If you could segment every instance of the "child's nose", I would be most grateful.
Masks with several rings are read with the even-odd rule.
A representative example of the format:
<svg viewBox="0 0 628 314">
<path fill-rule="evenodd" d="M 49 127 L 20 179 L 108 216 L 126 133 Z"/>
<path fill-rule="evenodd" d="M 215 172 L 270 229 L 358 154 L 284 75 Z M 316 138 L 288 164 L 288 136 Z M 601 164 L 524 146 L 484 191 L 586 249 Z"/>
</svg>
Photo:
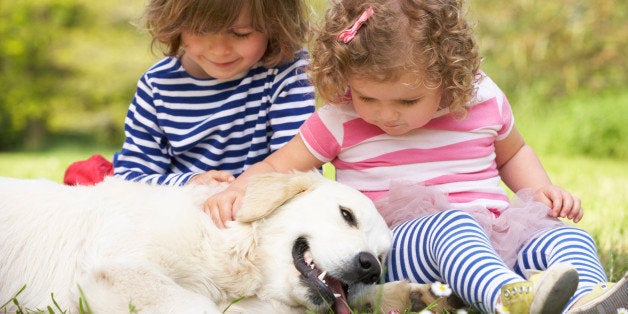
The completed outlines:
<svg viewBox="0 0 628 314">
<path fill-rule="evenodd" d="M 220 34 L 216 34 L 209 39 L 208 43 L 210 52 L 215 55 L 227 55 L 231 52 L 232 48 L 231 44 L 229 40 L 226 36 Z"/>
<path fill-rule="evenodd" d="M 383 106 L 379 111 L 378 113 L 382 121 L 395 121 L 399 118 L 399 114 L 397 110 L 394 110 L 394 109 L 387 106 Z"/>
</svg>

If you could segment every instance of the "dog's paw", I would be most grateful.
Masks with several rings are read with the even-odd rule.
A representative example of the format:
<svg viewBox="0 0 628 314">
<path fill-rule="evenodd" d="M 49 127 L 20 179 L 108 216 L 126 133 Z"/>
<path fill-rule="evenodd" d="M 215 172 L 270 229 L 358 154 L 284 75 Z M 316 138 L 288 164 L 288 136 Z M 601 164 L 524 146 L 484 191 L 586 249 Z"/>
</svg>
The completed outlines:
<svg viewBox="0 0 628 314">
<path fill-rule="evenodd" d="M 458 296 L 454 294 L 448 286 L 439 282 L 428 284 L 424 284 L 408 283 L 410 305 L 411 303 L 410 311 L 420 311 L 429 307 L 432 312 L 440 312 L 445 311 L 450 312 L 467 307 Z"/>
<path fill-rule="evenodd" d="M 405 281 L 396 281 L 378 285 L 374 285 L 359 303 L 358 308 L 368 310 L 375 313 L 393 313 L 397 312 L 402 313 L 409 311 L 416 312 L 429 308 L 433 312 L 453 312 L 458 309 L 462 309 L 466 307 L 463 301 L 449 290 L 448 291 L 446 286 L 439 283 L 429 284 L 422 284 L 412 283 Z"/>
</svg>

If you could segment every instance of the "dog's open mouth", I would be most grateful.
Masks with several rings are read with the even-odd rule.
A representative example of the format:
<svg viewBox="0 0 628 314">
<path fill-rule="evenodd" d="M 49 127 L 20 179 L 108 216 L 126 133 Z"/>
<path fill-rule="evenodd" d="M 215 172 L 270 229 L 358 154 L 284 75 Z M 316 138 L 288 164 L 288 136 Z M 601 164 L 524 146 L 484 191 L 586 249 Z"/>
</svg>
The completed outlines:
<svg viewBox="0 0 628 314">
<path fill-rule="evenodd" d="M 294 264 L 296 268 L 301 274 L 301 280 L 308 288 L 310 293 L 309 298 L 315 304 L 322 306 L 326 305 L 333 306 L 334 313 L 339 314 L 350 313 L 347 303 L 346 293 L 348 286 L 338 279 L 333 277 L 323 270 L 320 270 L 315 264 L 309 250 L 309 244 L 305 238 L 299 237 L 294 244 L 292 252 Z"/>
</svg>

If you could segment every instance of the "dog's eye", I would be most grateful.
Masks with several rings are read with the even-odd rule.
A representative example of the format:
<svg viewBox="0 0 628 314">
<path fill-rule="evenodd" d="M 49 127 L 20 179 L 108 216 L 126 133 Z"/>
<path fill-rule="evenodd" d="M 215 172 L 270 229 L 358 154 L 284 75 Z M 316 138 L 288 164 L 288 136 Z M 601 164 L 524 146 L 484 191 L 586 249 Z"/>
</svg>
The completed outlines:
<svg viewBox="0 0 628 314">
<path fill-rule="evenodd" d="M 339 206 L 340 212 L 344 220 L 349 224 L 353 226 L 356 226 L 357 224 L 355 218 L 353 214 L 348 208 L 341 206 Z"/>
</svg>

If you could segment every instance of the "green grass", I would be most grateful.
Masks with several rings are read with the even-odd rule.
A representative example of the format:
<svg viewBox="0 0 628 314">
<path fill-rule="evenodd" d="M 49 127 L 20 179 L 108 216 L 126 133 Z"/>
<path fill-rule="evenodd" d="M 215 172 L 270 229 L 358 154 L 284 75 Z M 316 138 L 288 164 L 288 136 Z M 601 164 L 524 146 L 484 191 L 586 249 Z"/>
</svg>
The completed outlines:
<svg viewBox="0 0 628 314">
<path fill-rule="evenodd" d="M 625 228 L 628 224 L 626 213 L 628 209 L 628 197 L 625 192 L 628 181 L 627 162 L 621 160 L 601 159 L 595 159 L 576 156 L 571 157 L 557 156 L 540 156 L 555 184 L 562 186 L 581 197 L 585 213 L 583 220 L 576 225 L 591 233 L 598 244 L 600 258 L 611 281 L 617 281 L 628 269 L 627 255 L 628 251 L 625 232 Z M 115 151 L 115 148 L 101 148 L 97 147 L 86 148 L 66 144 L 41 152 L 0 152 L 0 176 L 5 176 L 23 178 L 45 178 L 58 182 L 62 182 L 64 172 L 68 165 L 75 161 L 85 159 L 94 154 L 99 153 L 109 160 Z M 48 313 L 54 313 L 58 311 L 49 308 Z"/>
<path fill-rule="evenodd" d="M 584 214 L 583 220 L 575 225 L 590 233 L 596 241 L 601 259 L 609 277 L 613 281 L 619 280 L 628 269 L 628 244 L 626 230 L 628 223 L 628 196 L 626 188 L 628 184 L 628 162 L 621 160 L 595 159 L 576 156 L 572 157 L 544 156 L 542 160 L 554 183 L 563 187 L 581 198 Z"/>
<path fill-rule="evenodd" d="M 78 147 L 68 146 L 63 147 L 50 149 L 50 150 L 34 152 L 0 152 L 0 176 L 23 178 L 45 178 L 57 182 L 63 182 L 63 178 L 66 168 L 73 162 L 86 159 L 95 154 L 99 154 L 111 161 L 115 149 L 111 148 L 106 148 L 86 149 Z"/>
<path fill-rule="evenodd" d="M 567 189 L 581 198 L 585 214 L 583 220 L 576 225 L 586 230 L 594 237 L 598 245 L 600 257 L 611 280 L 618 280 L 628 269 L 628 249 L 626 233 L 628 205 L 628 195 L 625 190 L 628 185 L 628 163 L 622 160 L 598 159 L 577 156 L 567 157 L 566 156 L 540 156 L 554 183 Z M 93 154 L 98 153 L 110 160 L 116 149 L 111 148 L 86 148 L 69 145 L 64 145 L 42 152 L 0 152 L 0 176 L 24 178 L 45 178 L 61 183 L 66 167 L 73 162 L 87 158 Z"/>
</svg>

